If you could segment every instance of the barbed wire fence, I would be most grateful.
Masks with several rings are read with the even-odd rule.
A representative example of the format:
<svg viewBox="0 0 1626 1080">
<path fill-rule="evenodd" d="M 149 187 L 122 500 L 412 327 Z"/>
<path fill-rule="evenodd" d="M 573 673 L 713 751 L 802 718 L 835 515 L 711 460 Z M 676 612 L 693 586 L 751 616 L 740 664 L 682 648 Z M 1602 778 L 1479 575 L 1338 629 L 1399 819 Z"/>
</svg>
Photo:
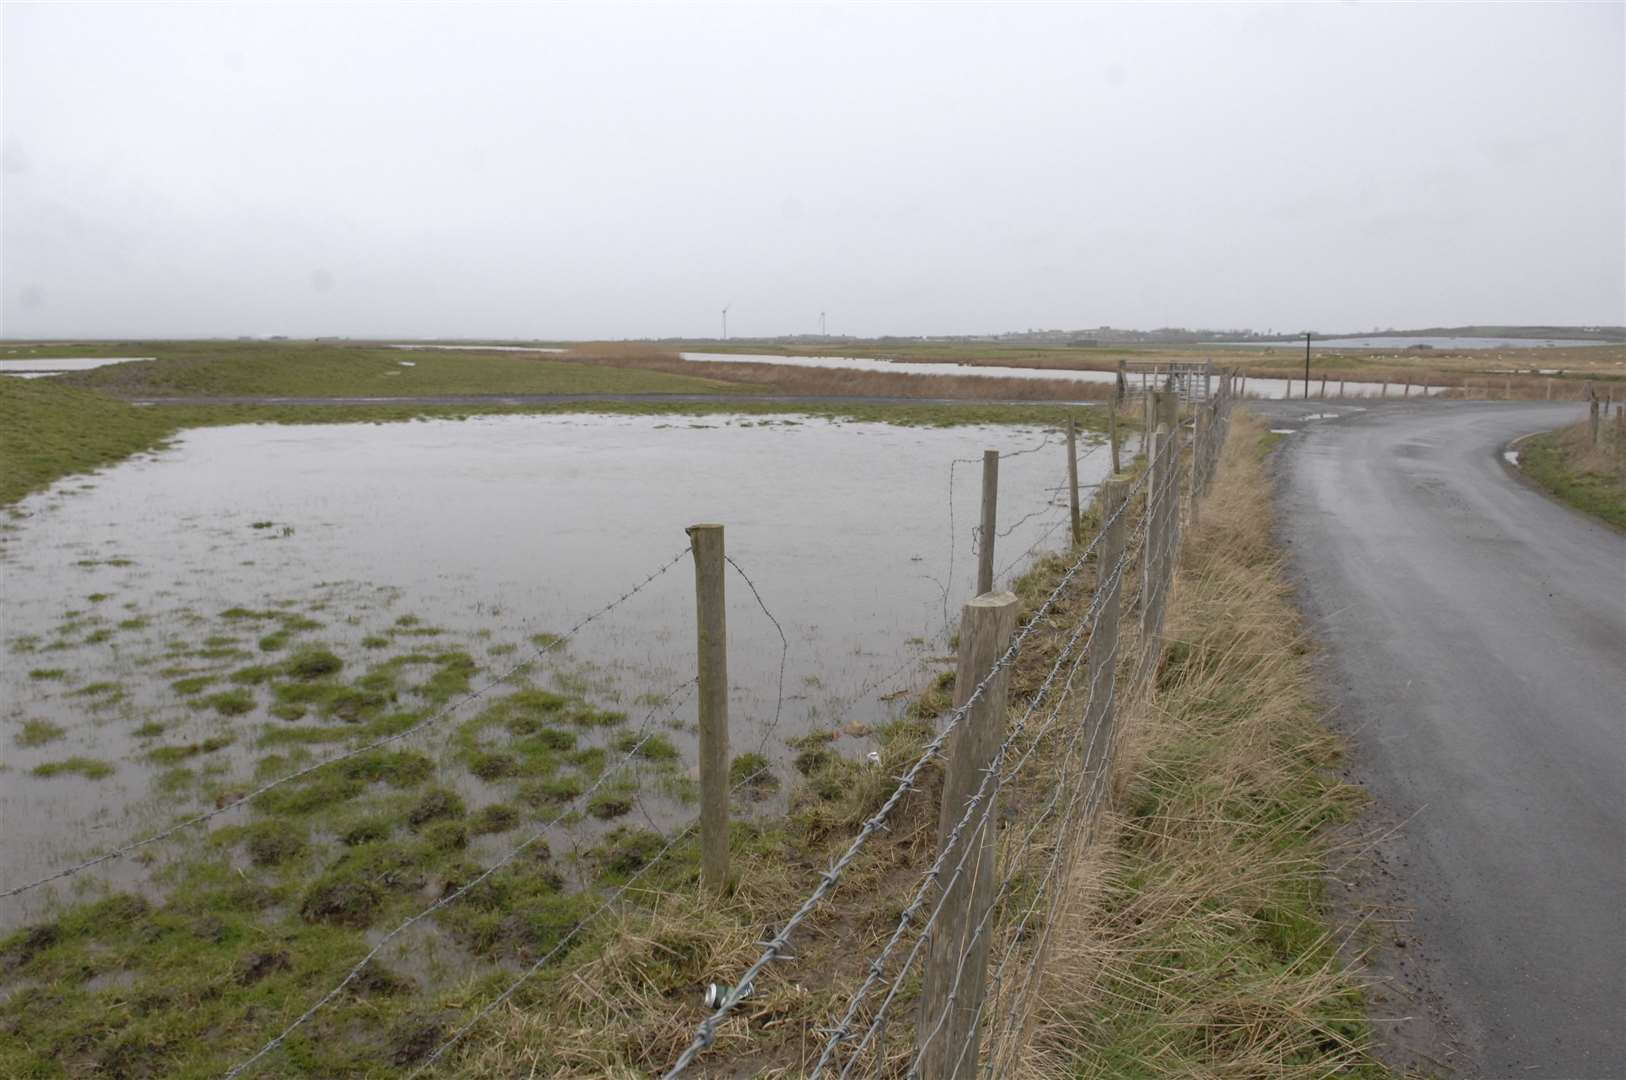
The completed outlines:
<svg viewBox="0 0 1626 1080">
<path fill-rule="evenodd" d="M 1080 547 L 1055 588 L 988 662 L 977 664 L 974 626 L 982 611 L 968 604 L 961 626 L 961 665 L 953 709 L 881 805 L 717 1004 L 664 1075 L 665 1080 L 681 1077 L 714 1047 L 726 1029 L 743 1050 L 751 1041 L 749 1019 L 736 1014 L 774 967 L 790 958 L 795 936 L 836 889 L 864 845 L 882 831 L 933 761 L 942 760 L 945 776 L 937 855 L 917 879 L 892 931 L 865 964 L 859 983 L 821 1029 L 816 1057 L 802 1063 L 810 1075 L 960 1078 L 1009 1074 L 1020 1057 L 1063 888 L 1107 796 L 1122 705 L 1147 693 L 1160 654 L 1163 621 L 1185 520 L 1196 518 L 1227 433 L 1236 380 L 1223 375 L 1212 399 L 1194 408 L 1189 425 L 1179 423 L 1177 400 L 1160 393 L 1153 402 L 1143 470 L 1132 479 L 1114 478 L 1101 486 L 1102 525 L 1094 538 Z M 1006 681 L 1031 636 L 1078 581 L 1093 556 L 1096 569 L 1087 607 L 1064 636 L 1043 678 L 1011 720 L 1004 702 Z M 998 732 L 981 751 L 967 731 L 979 725 Z M 1126 610 L 1139 615 L 1121 635 L 1120 616 Z M 1000 602 L 1014 615 L 1015 597 Z M 1002 796 L 1018 805 L 1001 809 Z M 913 1024 L 898 1018 L 911 1009 Z"/>
<path fill-rule="evenodd" d="M 1017 623 L 1017 599 L 1007 593 L 986 593 L 965 607 L 953 707 L 793 911 L 769 930 L 755 961 L 738 974 L 719 973 L 718 993 L 663 1076 L 681 1077 L 717 1046 L 719 1036 L 748 1049 L 754 1033 L 740 1008 L 793 957 L 794 940 L 836 891 L 867 846 L 886 833 L 909 799 L 933 793 L 938 769 L 945 778 L 935 857 L 912 880 L 905 905 L 850 993 L 840 999 L 799 1063 L 809 1076 L 1004 1076 L 1018 1061 L 1061 892 L 1108 791 L 1121 703 L 1143 692 L 1153 671 L 1183 518 L 1195 517 L 1225 437 L 1235 380 L 1227 378 L 1185 431 L 1172 398 L 1159 398 L 1158 431 L 1143 440 L 1145 466 L 1095 485 L 1100 527 L 1088 541 L 1074 544 L 1051 587 Z M 704 662 L 700 674 L 661 696 L 594 782 L 479 872 L 369 940 L 368 950 L 334 983 L 224 1074 L 227 1080 L 250 1074 L 351 987 L 387 948 L 509 867 L 622 773 L 638 767 L 640 751 L 697 696 L 703 747 L 706 707 Z M 477 687 L 442 704 L 410 727 L 275 777 L 241 796 L 47 875 L 0 891 L 1 900 L 81 873 L 209 823 L 276 789 L 431 729 L 563 647 L 588 625 L 625 604 L 693 553 L 700 591 L 701 547 L 693 545 L 664 560 L 635 584 Z M 601 918 L 626 906 L 633 891 L 697 833 L 714 836 L 719 825 L 702 810 L 553 942 L 412 1066 L 410 1078 L 427 1073 Z M 789 638 L 754 581 L 718 544 L 717 555 L 741 578 L 781 644 L 776 704 L 758 750 L 759 760 L 782 719 Z M 976 542 L 979 549 L 1042 514 L 1061 509 L 1064 515 L 997 575 L 1001 579 L 1066 523 L 1065 484 L 1045 492 L 1044 505 Z M 745 776 L 707 768 L 703 751 L 700 785 L 725 785 L 724 805 L 773 771 L 767 763 Z M 1013 709 L 1006 698 L 1013 675 L 1038 678 Z M 1038 444 L 1005 456 L 1036 453 L 1054 444 L 1048 433 Z M 911 659 L 876 685 L 919 663 Z"/>
</svg>

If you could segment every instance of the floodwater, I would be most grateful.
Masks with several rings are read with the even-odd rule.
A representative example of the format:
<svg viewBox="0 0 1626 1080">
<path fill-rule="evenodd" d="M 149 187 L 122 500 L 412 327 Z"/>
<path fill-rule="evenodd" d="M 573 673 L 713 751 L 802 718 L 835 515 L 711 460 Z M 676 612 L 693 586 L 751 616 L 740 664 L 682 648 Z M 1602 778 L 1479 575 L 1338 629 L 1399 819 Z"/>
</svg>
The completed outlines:
<svg viewBox="0 0 1626 1080">
<path fill-rule="evenodd" d="M 853 357 L 785 356 L 766 354 L 685 353 L 678 354 L 687 361 L 727 363 L 757 363 L 806 368 L 825 368 L 925 375 L 1067 381 L 1087 383 L 1116 383 L 1116 372 L 1057 368 L 1032 368 L 934 362 L 915 362 Z M 1245 388 L 1247 397 L 1274 399 L 1303 396 L 1304 381 L 1249 377 Z M 1401 384 L 1392 384 L 1385 389 L 1382 383 L 1346 381 L 1342 386 L 1345 397 L 1401 396 Z M 1329 380 L 1327 391 L 1329 395 L 1337 393 L 1339 384 Z M 1311 396 L 1320 393 L 1319 380 L 1312 380 Z M 1421 386 L 1411 389 L 1414 396 L 1422 393 Z M 1442 392 L 1436 387 L 1430 393 Z M 1131 374 L 1131 383 L 1138 377 Z"/>
<path fill-rule="evenodd" d="M 631 716 L 634 725 L 694 674 L 694 593 L 685 526 L 724 522 L 727 550 L 755 587 L 772 621 L 739 573 L 727 573 L 732 751 L 760 750 L 782 763 L 788 739 L 815 730 L 845 730 L 841 752 L 861 755 L 865 728 L 899 714 L 908 692 L 948 667 L 947 622 L 974 590 L 973 537 L 983 448 L 1003 451 L 995 561 L 1002 582 L 1066 537 L 1065 458 L 1061 436 L 1031 428 L 909 428 L 812 418 L 508 416 L 379 425 L 247 426 L 189 430 L 168 447 L 24 499 L 0 534 L 0 604 L 5 610 L 0 670 L 2 890 L 203 807 L 197 792 L 160 793 L 136 726 L 162 722 L 164 744 L 233 738 L 228 748 L 187 762 L 228 786 L 253 774 L 255 734 L 289 724 L 269 717 L 263 692 L 249 714 L 224 718 L 174 690 L 176 677 L 281 660 L 255 652 L 256 629 L 223 616 L 230 608 L 284 609 L 321 623 L 298 640 L 331 648 L 356 673 L 378 658 L 361 641 L 412 623 L 428 649 L 466 649 L 481 665 L 474 686 L 532 652 L 531 635 L 561 633 L 678 555 L 675 565 L 615 610 L 581 630 L 540 678 Z M 106 779 L 32 775 L 33 767 L 80 754 L 115 766 Z M 677 710 L 672 738 L 692 764 L 692 697 Z M 1081 448 L 1080 483 L 1096 483 L 1108 470 L 1104 448 Z M 22 745 L 24 722 L 47 721 L 66 733 L 42 746 Z M 127 884 L 143 874 L 127 859 L 94 873 Z M 235 647 L 254 656 L 200 663 L 200 646 Z M 450 732 L 433 729 L 409 743 L 435 755 Z M 673 803 L 654 812 L 670 821 L 693 813 Z M 0 906 L 0 923 L 20 916 Z"/>
<path fill-rule="evenodd" d="M 87 357 L 83 358 L 49 358 L 22 360 L 0 359 L 0 375 L 14 375 L 22 377 L 39 377 L 73 371 L 81 371 L 114 364 L 150 360 L 154 357 Z"/>
</svg>

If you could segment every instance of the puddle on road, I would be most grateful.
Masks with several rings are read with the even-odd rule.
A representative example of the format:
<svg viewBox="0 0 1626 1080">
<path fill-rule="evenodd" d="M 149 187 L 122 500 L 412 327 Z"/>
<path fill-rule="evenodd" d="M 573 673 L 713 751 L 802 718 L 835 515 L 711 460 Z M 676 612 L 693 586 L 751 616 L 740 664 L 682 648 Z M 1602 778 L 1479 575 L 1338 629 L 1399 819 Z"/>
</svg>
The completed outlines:
<svg viewBox="0 0 1626 1080">
<path fill-rule="evenodd" d="M 738 574 L 728 576 L 732 751 L 764 750 L 787 789 L 789 741 L 813 731 L 841 730 L 840 752 L 861 757 L 867 729 L 899 714 L 911 690 L 947 667 L 946 621 L 974 589 L 973 538 L 982 449 L 1031 450 L 1002 461 L 996 564 L 1007 581 L 1039 550 L 1062 546 L 1066 533 L 1065 463 L 1059 435 L 1018 428 L 917 429 L 806 418 L 512 417 L 379 425 L 255 426 L 188 431 L 169 448 L 26 498 L 0 533 L 0 596 L 6 612 L 0 667 L 1 820 L 6 823 L 0 889 L 238 795 L 260 779 L 351 746 L 345 726 L 427 714 L 462 677 L 478 687 L 687 548 L 684 526 L 704 520 L 727 523 L 727 545 L 788 637 L 780 704 L 781 639 Z M 579 703 L 547 714 L 573 717 L 549 752 L 562 762 L 555 795 L 591 778 L 637 725 L 693 674 L 693 571 L 687 557 L 530 672 L 535 686 Z M 435 782 L 457 788 L 471 813 L 513 799 L 520 781 L 502 760 L 534 725 L 467 727 L 488 700 L 401 744 L 431 755 Z M 693 698 L 656 725 L 676 757 L 649 763 L 626 821 L 663 828 L 692 816 Z M 85 877 L 138 886 L 152 868 L 122 859 Z M 329 650 L 340 670 L 290 676 L 289 659 Z M 38 909 L 43 890 L 0 910 L 8 925 Z M 588 844 L 615 821 L 587 818 L 568 844 Z M 1081 484 L 1106 474 L 1104 450 L 1082 458 Z"/>
</svg>

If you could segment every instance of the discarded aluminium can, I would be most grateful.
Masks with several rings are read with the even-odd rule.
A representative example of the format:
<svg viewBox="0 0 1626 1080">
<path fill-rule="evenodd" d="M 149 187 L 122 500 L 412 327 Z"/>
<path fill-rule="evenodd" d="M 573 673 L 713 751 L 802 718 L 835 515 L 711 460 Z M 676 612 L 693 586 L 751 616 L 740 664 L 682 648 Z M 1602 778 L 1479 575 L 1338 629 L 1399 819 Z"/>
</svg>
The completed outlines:
<svg viewBox="0 0 1626 1080">
<path fill-rule="evenodd" d="M 704 995 L 704 1003 L 705 1007 L 714 1009 L 720 1006 L 723 1000 L 731 991 L 732 987 L 724 984 L 710 983 L 707 988 Z"/>
</svg>

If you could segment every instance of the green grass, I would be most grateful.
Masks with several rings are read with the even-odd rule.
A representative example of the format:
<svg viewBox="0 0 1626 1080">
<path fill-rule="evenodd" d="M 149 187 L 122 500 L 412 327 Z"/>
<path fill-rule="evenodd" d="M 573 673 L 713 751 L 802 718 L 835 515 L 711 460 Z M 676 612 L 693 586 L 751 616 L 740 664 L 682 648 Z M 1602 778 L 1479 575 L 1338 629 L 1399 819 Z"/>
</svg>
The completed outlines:
<svg viewBox="0 0 1626 1080">
<path fill-rule="evenodd" d="M 24 722 L 21 730 L 15 738 L 16 743 L 23 747 L 33 747 L 43 745 L 61 738 L 66 733 L 62 727 L 49 721 L 32 719 Z"/>
<path fill-rule="evenodd" d="M 740 388 L 719 380 L 566 362 L 542 354 L 449 352 L 316 343 L 159 342 L 140 345 L 139 355 L 155 355 L 154 361 L 112 365 L 58 377 L 64 383 L 126 396 L 219 396 L 292 395 L 312 397 L 373 396 L 426 396 L 459 394 L 694 393 L 727 393 Z"/>
<path fill-rule="evenodd" d="M 0 458 L 0 505 L 8 504 L 66 474 L 89 471 L 113 463 L 135 453 L 156 448 L 177 430 L 176 417 L 130 405 L 88 390 L 55 384 L 53 379 L 0 378 Z"/>
<path fill-rule="evenodd" d="M 1591 447 L 1588 422 L 1527 438 L 1519 444 L 1520 466 L 1528 476 L 1568 505 L 1599 518 L 1619 529 L 1626 529 L 1626 472 L 1613 444 L 1613 424 L 1603 427 L 1599 448 Z"/>
<path fill-rule="evenodd" d="M 33 775 L 46 778 L 62 775 L 75 774 L 92 780 L 105 778 L 114 772 L 113 766 L 100 760 L 79 756 L 75 756 L 63 760 L 40 764 L 32 770 Z"/>
</svg>

